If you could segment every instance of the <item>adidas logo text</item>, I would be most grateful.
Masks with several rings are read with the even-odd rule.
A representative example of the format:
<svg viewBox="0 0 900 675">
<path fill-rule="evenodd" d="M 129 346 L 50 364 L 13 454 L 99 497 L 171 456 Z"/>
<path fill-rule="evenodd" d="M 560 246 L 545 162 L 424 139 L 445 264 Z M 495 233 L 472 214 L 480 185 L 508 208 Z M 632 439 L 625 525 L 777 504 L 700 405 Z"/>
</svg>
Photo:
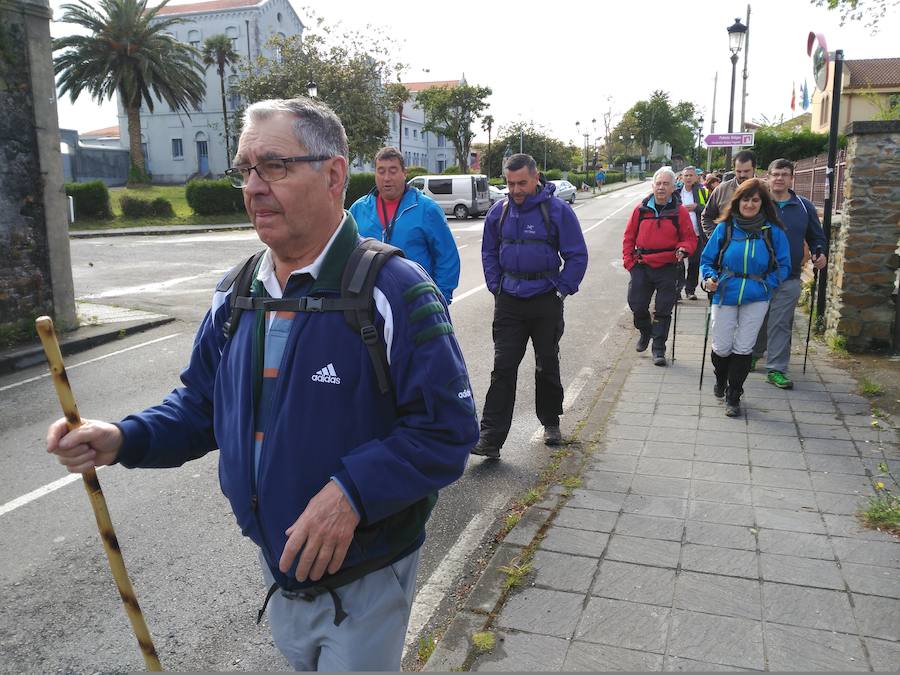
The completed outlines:
<svg viewBox="0 0 900 675">
<path fill-rule="evenodd" d="M 471 398 L 472 396 L 471 390 L 467 388 L 467 389 L 464 390 L 458 393 L 457 395 L 459 399 L 464 399 Z"/>
<path fill-rule="evenodd" d="M 341 379 L 337 375 L 335 370 L 333 364 L 329 363 L 328 365 L 315 373 L 311 378 L 312 381 L 337 385 L 341 384 Z"/>
</svg>

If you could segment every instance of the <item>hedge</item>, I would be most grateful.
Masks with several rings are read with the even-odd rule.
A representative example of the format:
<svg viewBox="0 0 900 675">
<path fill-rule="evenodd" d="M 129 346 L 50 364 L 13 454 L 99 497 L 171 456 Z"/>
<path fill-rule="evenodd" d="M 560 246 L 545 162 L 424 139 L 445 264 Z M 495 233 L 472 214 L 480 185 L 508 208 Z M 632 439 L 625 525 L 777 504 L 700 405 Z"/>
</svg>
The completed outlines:
<svg viewBox="0 0 900 675">
<path fill-rule="evenodd" d="M 407 180 L 410 180 L 421 175 L 426 175 L 430 173 L 425 167 L 419 166 L 411 166 L 407 168 L 406 174 Z"/>
<path fill-rule="evenodd" d="M 73 197 L 76 218 L 100 218 L 107 219 L 113 217 L 108 190 L 106 186 L 102 181 L 97 180 L 83 183 L 65 183 L 66 195 Z"/>
<path fill-rule="evenodd" d="M 244 212 L 243 191 L 232 186 L 228 179 L 211 180 L 205 179 L 195 179 L 188 182 L 186 189 L 186 199 L 188 204 L 197 215 L 207 215 Z"/>
<path fill-rule="evenodd" d="M 345 207 L 348 208 L 359 198 L 369 193 L 375 186 L 375 173 L 356 173 L 349 176 L 349 183 L 345 199 Z"/>
<path fill-rule="evenodd" d="M 175 213 L 172 204 L 164 198 L 160 197 L 150 200 L 124 196 L 120 200 L 120 206 L 124 217 L 129 218 L 142 218 L 147 217 L 170 218 L 174 217 Z"/>
</svg>

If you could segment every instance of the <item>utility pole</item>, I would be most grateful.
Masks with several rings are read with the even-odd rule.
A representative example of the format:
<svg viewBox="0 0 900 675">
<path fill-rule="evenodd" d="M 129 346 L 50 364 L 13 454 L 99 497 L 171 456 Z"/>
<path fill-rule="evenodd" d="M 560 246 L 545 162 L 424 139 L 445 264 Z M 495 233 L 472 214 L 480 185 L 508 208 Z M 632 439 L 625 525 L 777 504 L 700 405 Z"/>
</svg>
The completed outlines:
<svg viewBox="0 0 900 675">
<path fill-rule="evenodd" d="M 712 108 L 712 115 L 710 133 L 711 134 L 715 133 L 716 117 L 716 108 L 717 82 L 718 74 L 716 71 L 714 79 L 714 88 Z M 707 157 L 706 168 L 708 171 L 712 169 L 711 164 L 711 155 L 712 149 L 708 145 L 707 150 Z"/>
<path fill-rule="evenodd" d="M 750 33 L 749 29 L 750 19 L 751 7 L 748 3 L 746 20 L 747 30 L 744 42 L 744 54 L 742 94 L 741 113 L 741 125 L 739 129 L 741 133 L 745 131 L 745 112 L 746 104 L 748 71 L 747 67 L 749 50 L 749 39 Z"/>
</svg>

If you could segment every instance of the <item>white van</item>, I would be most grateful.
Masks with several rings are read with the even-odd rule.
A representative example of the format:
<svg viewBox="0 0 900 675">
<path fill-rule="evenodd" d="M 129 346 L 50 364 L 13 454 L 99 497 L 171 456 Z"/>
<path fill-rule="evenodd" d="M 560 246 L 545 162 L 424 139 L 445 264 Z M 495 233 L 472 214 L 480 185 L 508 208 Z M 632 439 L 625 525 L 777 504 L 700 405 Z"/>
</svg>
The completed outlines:
<svg viewBox="0 0 900 675">
<path fill-rule="evenodd" d="M 487 212 L 491 205 L 488 187 L 488 178 L 482 174 L 466 174 L 464 175 L 425 175 L 416 177 L 408 181 L 408 185 L 418 189 L 436 201 L 442 208 L 445 214 L 452 214 L 458 219 L 465 219 L 471 216 L 477 216 Z"/>
</svg>

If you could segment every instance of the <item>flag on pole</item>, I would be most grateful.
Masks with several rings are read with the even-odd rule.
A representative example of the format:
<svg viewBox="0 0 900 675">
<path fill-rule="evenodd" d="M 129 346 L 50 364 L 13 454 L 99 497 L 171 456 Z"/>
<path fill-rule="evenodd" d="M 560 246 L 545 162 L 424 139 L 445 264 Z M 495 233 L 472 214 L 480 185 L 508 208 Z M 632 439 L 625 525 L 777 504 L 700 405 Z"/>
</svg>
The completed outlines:
<svg viewBox="0 0 900 675">
<path fill-rule="evenodd" d="M 810 102 L 808 88 L 806 79 L 804 81 L 802 91 L 802 95 L 801 106 L 804 111 L 808 110 L 810 106 Z"/>
<path fill-rule="evenodd" d="M 792 82 L 792 94 L 790 106 L 791 110 L 794 111 L 796 110 L 796 89 L 795 82 Z"/>
</svg>

